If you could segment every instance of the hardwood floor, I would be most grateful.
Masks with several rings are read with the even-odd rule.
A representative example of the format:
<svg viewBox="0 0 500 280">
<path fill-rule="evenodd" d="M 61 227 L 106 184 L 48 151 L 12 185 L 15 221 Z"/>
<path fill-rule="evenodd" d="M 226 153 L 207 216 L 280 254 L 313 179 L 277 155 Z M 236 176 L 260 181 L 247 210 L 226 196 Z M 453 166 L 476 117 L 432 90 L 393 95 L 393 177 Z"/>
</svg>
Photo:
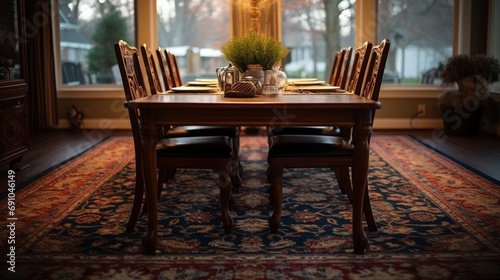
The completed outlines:
<svg viewBox="0 0 500 280">
<path fill-rule="evenodd" d="M 48 130 L 41 132 L 33 132 L 31 138 L 31 145 L 30 149 L 23 158 L 22 162 L 31 165 L 27 168 L 20 171 L 16 171 L 16 184 L 20 185 L 42 172 L 49 170 L 55 167 L 59 164 L 76 156 L 106 137 L 113 135 L 131 135 L 130 130 L 115 130 L 111 131 L 95 130 L 85 130 L 80 132 L 76 132 L 71 130 Z M 472 167 L 499 181 L 500 181 L 500 137 L 488 134 L 481 134 L 476 137 L 451 137 L 439 138 L 435 137 L 432 130 L 375 130 L 373 135 L 409 134 L 413 135 L 427 144 Z M 0 185 L 0 193 L 5 193 L 7 189 L 7 173 L 9 169 L 8 162 L 0 163 L 1 180 Z"/>
<path fill-rule="evenodd" d="M 441 137 L 436 137 L 431 130 L 412 130 L 406 132 L 415 136 L 426 144 L 471 167 L 500 182 L 500 136 L 490 135 L 492 134 L 481 133 L 476 137 L 448 137 L 444 135 Z"/>
<path fill-rule="evenodd" d="M 29 151 L 23 156 L 21 163 L 30 165 L 22 170 L 15 171 L 15 182 L 18 187 L 42 172 L 48 171 L 55 168 L 60 164 L 80 154 L 104 139 L 112 135 L 132 135 L 130 130 L 115 130 L 111 131 L 101 130 L 85 130 L 78 132 L 71 130 L 48 130 L 40 132 L 31 132 L 30 147 Z M 7 190 L 7 173 L 10 168 L 8 162 L 2 162 L 0 165 L 0 194 L 4 194 Z"/>
</svg>

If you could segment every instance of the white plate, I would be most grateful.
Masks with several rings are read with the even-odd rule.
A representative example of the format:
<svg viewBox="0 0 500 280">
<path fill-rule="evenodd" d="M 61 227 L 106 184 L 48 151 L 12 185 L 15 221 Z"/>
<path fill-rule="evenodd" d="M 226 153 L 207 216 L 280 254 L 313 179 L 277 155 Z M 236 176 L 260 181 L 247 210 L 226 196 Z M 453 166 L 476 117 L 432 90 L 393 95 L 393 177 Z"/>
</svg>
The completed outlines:
<svg viewBox="0 0 500 280">
<path fill-rule="evenodd" d="M 325 83 L 325 81 L 317 80 L 315 81 L 297 81 L 292 84 L 296 86 L 315 85 L 320 85 L 324 83 Z"/>
<path fill-rule="evenodd" d="M 215 84 L 219 81 L 216 79 L 195 79 L 195 81 L 199 82 L 210 83 L 215 83 Z"/>
<path fill-rule="evenodd" d="M 295 88 L 291 91 L 296 92 L 333 92 L 338 90 L 341 88 L 338 86 L 333 86 L 327 85 L 325 86 L 303 86 L 299 88 Z"/>
<path fill-rule="evenodd" d="M 207 87 L 189 86 L 185 86 L 183 87 L 176 87 L 172 88 L 172 91 L 177 92 L 184 92 L 199 93 L 216 92 L 217 90 L 217 88 L 211 87 Z"/>
<path fill-rule="evenodd" d="M 191 81 L 187 83 L 188 85 L 193 86 L 217 86 L 217 82 L 215 81 L 216 82 L 200 81 Z"/>
<path fill-rule="evenodd" d="M 316 78 L 291 78 L 286 80 L 290 83 L 301 82 L 310 82 L 319 80 Z"/>
</svg>

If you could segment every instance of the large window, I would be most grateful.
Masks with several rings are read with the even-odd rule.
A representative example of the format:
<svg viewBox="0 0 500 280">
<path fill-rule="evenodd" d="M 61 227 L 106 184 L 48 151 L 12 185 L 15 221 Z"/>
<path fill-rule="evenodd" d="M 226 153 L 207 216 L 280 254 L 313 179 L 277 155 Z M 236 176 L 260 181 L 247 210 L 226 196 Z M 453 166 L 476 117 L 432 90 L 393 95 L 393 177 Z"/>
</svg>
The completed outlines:
<svg viewBox="0 0 500 280">
<path fill-rule="evenodd" d="M 357 27 L 364 36 L 371 25 L 377 24 L 368 38 L 375 43 L 384 38 L 391 39 L 391 50 L 384 77 L 384 83 L 408 85 L 425 84 L 439 84 L 439 68 L 452 53 L 454 4 L 453 0 L 430 1 L 396 0 L 379 0 L 375 3 L 367 0 L 324 0 L 281 0 L 281 41 L 292 50 L 283 65 L 288 77 L 316 77 L 324 79 L 329 75 L 334 52 L 348 46 L 356 46 Z M 134 38 L 134 0 L 59 0 L 61 79 L 63 85 L 114 84 L 120 82 L 112 47 L 114 40 L 123 39 L 136 46 Z M 230 26 L 231 0 L 156 0 L 157 43 L 159 47 L 169 48 L 177 57 L 184 82 L 196 77 L 215 77 L 214 68 L 228 64 L 220 56 L 220 47 L 230 38 Z M 241 10 L 251 12 L 248 6 L 255 2 L 251 0 L 238 0 Z M 356 15 L 357 6 L 370 4 L 362 15 Z M 144 20 L 136 24 L 147 25 L 153 21 Z M 262 1 L 257 3 L 270 3 L 278 0 Z M 148 5 L 141 1 L 139 5 Z"/>
<path fill-rule="evenodd" d="M 126 40 L 130 45 L 135 45 L 134 38 L 134 0 L 59 0 L 59 28 L 60 58 L 61 68 L 59 80 L 66 86 L 97 84 L 117 84 L 121 82 L 112 43 L 120 39 Z"/>
</svg>

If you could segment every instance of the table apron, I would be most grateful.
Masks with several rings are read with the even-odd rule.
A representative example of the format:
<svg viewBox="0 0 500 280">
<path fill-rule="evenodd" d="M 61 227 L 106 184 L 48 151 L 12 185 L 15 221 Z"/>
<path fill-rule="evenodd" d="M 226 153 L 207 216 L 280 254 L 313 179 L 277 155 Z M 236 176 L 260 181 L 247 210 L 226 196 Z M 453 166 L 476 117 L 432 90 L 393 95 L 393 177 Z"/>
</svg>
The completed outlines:
<svg viewBox="0 0 500 280">
<path fill-rule="evenodd" d="M 226 109 L 218 111 L 213 109 L 203 109 L 191 110 L 170 108 L 166 109 L 148 110 L 147 114 L 156 125 L 243 125 L 263 126 L 294 125 L 329 125 L 347 127 L 354 126 L 357 121 L 359 122 L 359 116 L 364 114 L 365 124 L 371 125 L 371 116 L 374 110 L 366 110 L 340 109 L 336 110 L 328 109 L 319 109 L 313 110 L 309 109 L 263 108 L 258 108 L 250 110 L 232 109 Z"/>
</svg>

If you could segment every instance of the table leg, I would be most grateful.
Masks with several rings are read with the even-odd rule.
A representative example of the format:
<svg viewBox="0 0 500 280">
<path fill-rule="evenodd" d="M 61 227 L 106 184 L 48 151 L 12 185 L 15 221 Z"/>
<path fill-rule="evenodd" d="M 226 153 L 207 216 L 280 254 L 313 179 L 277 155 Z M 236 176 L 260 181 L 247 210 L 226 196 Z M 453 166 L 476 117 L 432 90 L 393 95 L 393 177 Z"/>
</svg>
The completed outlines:
<svg viewBox="0 0 500 280">
<path fill-rule="evenodd" d="M 369 247 L 368 241 L 362 226 L 363 212 L 363 202 L 367 184 L 367 180 L 369 160 L 369 138 L 372 129 L 371 125 L 367 125 L 365 120 L 364 120 L 361 115 L 353 130 L 354 158 L 354 164 L 352 170 L 352 182 L 353 192 L 352 196 L 353 198 L 352 202 L 353 212 L 352 216 L 353 222 L 353 234 L 354 252 L 357 254 L 363 254 Z"/>
<path fill-rule="evenodd" d="M 156 252 L 158 230 L 157 225 L 158 216 L 157 213 L 157 163 L 156 152 L 157 136 L 157 130 L 153 122 L 148 120 L 148 115 L 144 114 L 143 117 L 143 126 L 141 130 L 143 140 L 142 155 L 143 164 L 142 165 L 145 185 L 146 197 L 148 208 L 148 224 L 147 231 L 142 240 L 143 245 L 147 254 L 155 254 Z"/>
</svg>

